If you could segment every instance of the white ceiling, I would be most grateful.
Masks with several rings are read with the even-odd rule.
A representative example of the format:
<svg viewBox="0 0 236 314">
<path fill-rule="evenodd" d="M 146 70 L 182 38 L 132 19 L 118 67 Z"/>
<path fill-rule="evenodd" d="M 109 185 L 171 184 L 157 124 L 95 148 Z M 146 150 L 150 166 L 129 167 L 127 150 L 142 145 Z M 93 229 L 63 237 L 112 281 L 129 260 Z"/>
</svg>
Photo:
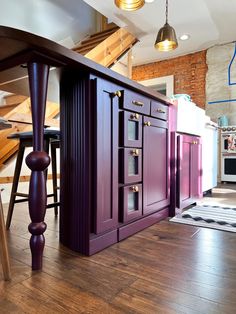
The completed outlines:
<svg viewBox="0 0 236 314">
<path fill-rule="evenodd" d="M 175 28 L 178 37 L 184 33 L 188 33 L 191 36 L 189 40 L 184 42 L 179 41 L 179 46 L 175 51 L 169 52 L 158 52 L 153 45 L 155 41 L 158 30 L 162 27 L 165 21 L 165 0 L 156 0 L 152 3 L 146 3 L 144 7 L 139 10 L 134 12 L 130 12 L 119 10 L 114 4 L 114 0 L 19 0 L 0 0 L 0 24 L 26 30 L 62 43 L 70 47 L 90 33 L 94 32 L 96 21 L 96 16 L 94 10 L 91 10 L 87 3 L 120 26 L 125 27 L 137 36 L 140 41 L 133 49 L 134 59 L 134 64 L 141 64 L 174 57 L 205 49 L 216 44 L 231 42 L 236 40 L 236 0 L 169 0 L 169 24 Z"/>
<path fill-rule="evenodd" d="M 96 24 L 96 12 L 82 0 L 0 0 L 0 24 L 6 26 L 17 28 L 51 39 L 58 42 L 63 41 L 61 42 L 67 46 L 72 46 L 80 40 L 89 34 L 95 32 Z"/>
<path fill-rule="evenodd" d="M 108 0 L 104 1 L 98 0 L 83 0 L 87 3 L 122 27 L 126 27 L 139 38 L 140 42 L 133 48 L 134 64 L 141 64 L 174 57 L 205 49 L 217 44 L 219 44 L 236 41 L 236 0 L 169 0 L 169 24 L 176 29 L 177 38 L 186 33 L 192 37 L 187 41 L 179 41 L 179 46 L 175 51 L 169 52 L 159 52 L 153 47 L 158 30 L 164 25 L 165 19 L 165 0 L 156 0 L 152 3 L 147 3 L 140 10 L 132 12 L 123 11 L 117 8 L 114 4 L 114 0 Z"/>
</svg>

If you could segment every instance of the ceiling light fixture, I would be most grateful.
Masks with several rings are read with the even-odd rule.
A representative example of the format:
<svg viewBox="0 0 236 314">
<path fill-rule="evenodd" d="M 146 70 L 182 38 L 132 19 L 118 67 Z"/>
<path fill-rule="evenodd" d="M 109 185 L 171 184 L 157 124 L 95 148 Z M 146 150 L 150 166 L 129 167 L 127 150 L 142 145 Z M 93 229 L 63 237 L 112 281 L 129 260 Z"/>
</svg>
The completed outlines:
<svg viewBox="0 0 236 314">
<path fill-rule="evenodd" d="M 185 41 L 189 39 L 190 37 L 190 35 L 188 34 L 184 34 L 180 36 L 179 39 L 183 41 Z"/>
<path fill-rule="evenodd" d="M 170 51 L 176 49 L 178 46 L 178 44 L 175 31 L 173 27 L 171 27 L 168 23 L 168 0 L 166 0 L 166 22 L 164 26 L 159 30 L 155 43 L 154 47 L 160 51 Z"/>
<path fill-rule="evenodd" d="M 134 11 L 140 9 L 145 4 L 145 0 L 115 0 L 115 3 L 117 7 L 123 10 L 130 11 Z"/>
</svg>

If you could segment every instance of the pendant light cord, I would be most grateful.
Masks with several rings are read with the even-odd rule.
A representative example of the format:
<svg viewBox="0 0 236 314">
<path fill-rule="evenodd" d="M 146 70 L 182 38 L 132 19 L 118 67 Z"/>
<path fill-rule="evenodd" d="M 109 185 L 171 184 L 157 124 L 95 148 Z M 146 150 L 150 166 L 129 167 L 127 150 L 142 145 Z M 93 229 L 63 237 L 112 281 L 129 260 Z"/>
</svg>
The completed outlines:
<svg viewBox="0 0 236 314">
<path fill-rule="evenodd" d="M 166 23 L 168 23 L 168 0 L 166 0 Z"/>
</svg>

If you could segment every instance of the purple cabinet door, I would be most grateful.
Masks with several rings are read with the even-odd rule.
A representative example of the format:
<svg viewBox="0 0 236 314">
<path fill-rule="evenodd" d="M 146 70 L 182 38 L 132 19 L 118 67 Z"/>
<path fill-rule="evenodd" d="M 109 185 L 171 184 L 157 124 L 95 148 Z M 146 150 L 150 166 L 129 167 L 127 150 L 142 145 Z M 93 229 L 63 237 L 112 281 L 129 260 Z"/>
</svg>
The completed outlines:
<svg viewBox="0 0 236 314">
<path fill-rule="evenodd" d="M 202 145 L 201 138 L 197 137 L 196 136 L 193 140 L 191 155 L 192 156 L 191 167 L 191 196 L 194 200 L 195 199 L 202 197 L 202 157 L 201 159 L 202 153 Z"/>
<path fill-rule="evenodd" d="M 143 150 L 143 214 L 147 214 L 161 209 L 169 205 L 169 140 L 168 123 L 160 120 L 146 117 L 144 117 L 143 130 L 144 137 Z"/>
<path fill-rule="evenodd" d="M 94 205 L 95 209 L 94 213 L 96 218 L 95 225 L 95 233 L 100 233 L 115 228 L 118 223 L 118 98 L 112 95 L 118 88 L 112 84 L 102 79 L 97 79 L 96 112 L 96 125 L 94 129 L 96 141 L 95 146 L 96 155 L 94 157 L 96 161 L 96 169 L 94 177 L 94 185 L 96 192 L 96 200 Z"/>
<path fill-rule="evenodd" d="M 191 199 L 191 184 L 192 186 L 191 177 L 191 154 L 192 138 L 191 136 L 179 135 L 177 139 L 177 167 L 178 171 L 177 178 L 178 182 L 177 187 L 177 206 L 181 209 L 191 204 L 192 200 Z"/>
<path fill-rule="evenodd" d="M 201 165 L 201 140 L 199 137 L 188 135 L 178 135 L 177 142 L 177 198 L 177 206 L 181 209 L 185 208 L 193 203 L 202 195 L 201 178 L 202 174 Z"/>
</svg>

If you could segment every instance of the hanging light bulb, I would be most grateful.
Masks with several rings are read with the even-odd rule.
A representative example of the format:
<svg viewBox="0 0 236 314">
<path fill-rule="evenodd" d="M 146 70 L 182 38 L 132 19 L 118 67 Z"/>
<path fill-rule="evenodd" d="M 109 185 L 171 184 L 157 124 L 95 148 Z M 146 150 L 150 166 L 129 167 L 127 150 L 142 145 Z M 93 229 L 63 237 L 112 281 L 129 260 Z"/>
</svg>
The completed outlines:
<svg viewBox="0 0 236 314">
<path fill-rule="evenodd" d="M 140 9 L 145 4 L 145 0 L 115 0 L 115 3 L 117 7 L 123 10 L 130 11 L 134 11 Z"/>
<path fill-rule="evenodd" d="M 166 0 L 166 22 L 164 26 L 159 30 L 155 43 L 154 47 L 160 51 L 170 51 L 175 49 L 179 46 L 178 45 L 176 34 L 174 28 L 169 25 L 168 22 L 168 0 Z"/>
</svg>

